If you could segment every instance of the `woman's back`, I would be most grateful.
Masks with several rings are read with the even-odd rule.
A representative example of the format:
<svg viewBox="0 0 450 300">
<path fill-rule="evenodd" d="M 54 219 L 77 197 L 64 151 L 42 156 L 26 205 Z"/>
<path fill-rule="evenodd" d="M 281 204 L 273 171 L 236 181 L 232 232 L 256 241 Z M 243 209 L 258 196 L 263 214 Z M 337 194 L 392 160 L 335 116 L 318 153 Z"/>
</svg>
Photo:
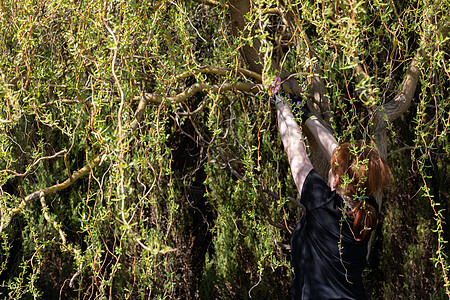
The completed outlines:
<svg viewBox="0 0 450 300">
<path fill-rule="evenodd" d="M 366 299 L 361 275 L 366 264 L 367 246 L 367 238 L 363 241 L 356 241 L 347 222 L 351 223 L 350 216 L 344 213 L 344 206 L 342 198 L 328 187 L 327 183 L 323 180 L 317 172 L 311 170 L 306 179 L 302 191 L 301 201 L 307 210 L 298 223 L 291 239 L 291 261 L 293 269 L 293 299 Z"/>
</svg>

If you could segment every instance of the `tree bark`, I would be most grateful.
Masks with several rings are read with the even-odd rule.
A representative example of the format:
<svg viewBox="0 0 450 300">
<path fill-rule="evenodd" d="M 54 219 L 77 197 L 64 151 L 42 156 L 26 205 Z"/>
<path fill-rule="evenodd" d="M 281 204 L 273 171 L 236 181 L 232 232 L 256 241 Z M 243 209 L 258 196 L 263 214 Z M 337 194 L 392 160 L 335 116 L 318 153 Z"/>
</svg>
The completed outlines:
<svg viewBox="0 0 450 300">
<path fill-rule="evenodd" d="M 247 21 L 246 23 L 245 15 L 251 11 L 251 5 L 249 0 L 230 0 L 229 3 L 230 12 L 232 20 L 232 25 L 233 35 L 236 37 L 240 37 L 241 32 L 246 39 L 249 35 L 253 36 L 253 32 L 249 32 L 246 29 Z M 253 46 L 248 45 L 244 45 L 240 50 L 242 56 L 248 65 L 251 70 L 261 75 L 263 69 L 263 65 L 261 57 L 259 55 L 260 42 L 257 38 L 252 40 Z"/>
<path fill-rule="evenodd" d="M 416 90 L 420 74 L 420 70 L 417 65 L 417 61 L 421 56 L 421 50 L 419 50 L 418 55 L 415 59 L 413 59 L 406 73 L 401 87 L 398 93 L 394 99 L 380 106 L 376 111 L 374 117 L 374 122 L 373 131 L 378 149 L 383 158 L 387 158 L 388 148 L 387 130 L 388 122 L 391 123 L 394 121 L 407 111 L 410 106 Z"/>
</svg>

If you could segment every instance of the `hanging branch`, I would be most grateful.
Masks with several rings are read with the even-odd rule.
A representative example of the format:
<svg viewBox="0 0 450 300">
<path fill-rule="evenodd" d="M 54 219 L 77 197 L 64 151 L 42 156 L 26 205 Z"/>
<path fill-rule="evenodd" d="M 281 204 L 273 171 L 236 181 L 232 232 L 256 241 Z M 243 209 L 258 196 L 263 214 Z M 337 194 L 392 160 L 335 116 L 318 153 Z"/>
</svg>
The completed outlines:
<svg viewBox="0 0 450 300">
<path fill-rule="evenodd" d="M 57 157 L 65 155 L 68 151 L 65 149 L 64 149 L 50 156 L 42 157 L 41 157 L 33 162 L 24 173 L 18 173 L 12 170 L 8 169 L 0 170 L 0 173 L 4 173 L 5 172 L 9 173 L 15 176 L 16 177 L 24 177 L 29 174 L 32 168 L 33 168 L 41 162 L 41 161 L 46 160 L 52 159 Z"/>
<path fill-rule="evenodd" d="M 227 68 L 219 68 L 208 66 L 204 66 L 187 72 L 186 72 L 179 75 L 174 79 L 178 80 L 185 79 L 191 76 L 198 74 L 212 74 L 224 76 L 230 76 L 234 77 L 237 75 L 241 75 L 253 78 L 259 82 L 262 82 L 262 76 L 256 72 L 243 68 L 237 67 L 233 69 Z"/>
<path fill-rule="evenodd" d="M 215 92 L 220 92 L 236 90 L 253 93 L 257 93 L 259 90 L 258 85 L 250 83 L 240 82 L 235 83 L 224 83 L 221 85 L 194 84 L 185 91 L 175 96 L 164 98 L 159 95 L 151 94 L 147 93 L 138 98 L 139 102 L 133 122 L 129 125 L 130 130 L 125 133 L 130 134 L 136 130 L 140 121 L 144 115 L 146 106 L 150 103 L 155 104 L 160 104 L 164 100 L 174 103 L 180 103 L 193 96 L 194 94 L 204 90 L 209 90 Z M 89 174 L 95 168 L 100 165 L 106 158 L 106 152 L 101 152 L 94 160 L 75 172 L 66 180 L 62 183 L 41 189 L 32 193 L 25 197 L 17 207 L 7 209 L 7 212 L 2 214 L 0 222 L 0 232 L 9 225 L 12 217 L 23 210 L 31 201 L 37 198 L 58 192 L 67 188 L 79 179 Z M 37 161 L 34 165 L 41 160 L 55 157 L 65 153 L 59 151 L 58 153 L 50 157 L 43 158 Z M 225 72 L 225 69 L 214 69 L 220 72 Z M 212 67 L 209 71 L 214 70 Z M 206 67 L 204 70 L 208 70 Z M 249 71 L 247 74 L 251 74 Z"/>
<path fill-rule="evenodd" d="M 245 182 L 249 184 L 251 184 L 251 182 L 249 180 L 239 173 L 233 168 L 231 166 L 228 162 L 226 165 L 232 174 L 234 175 Z M 260 191 L 265 193 L 278 200 L 280 200 L 280 198 L 276 193 L 261 187 L 263 186 L 259 185 L 256 187 L 261 190 Z M 298 208 L 303 209 L 304 209 L 304 206 L 299 202 L 293 198 L 291 197 L 286 197 L 286 199 L 290 201 L 290 202 L 298 207 Z"/>
<path fill-rule="evenodd" d="M 287 230 L 286 226 L 275 222 L 271 219 L 268 208 L 270 204 L 265 197 L 264 194 L 267 194 L 276 199 L 280 201 L 280 197 L 275 193 L 271 191 L 264 188 L 259 183 L 256 187 L 260 195 L 261 199 L 268 222 L 272 225 L 278 228 Z M 224 164 L 232 174 L 244 182 L 245 182 L 251 186 L 252 182 L 233 168 L 230 163 L 230 161 L 228 161 Z M 303 211 L 305 209 L 303 205 L 292 197 L 286 197 L 286 199 L 299 208 Z M 221 158 L 225 161 L 224 157 Z"/>
</svg>

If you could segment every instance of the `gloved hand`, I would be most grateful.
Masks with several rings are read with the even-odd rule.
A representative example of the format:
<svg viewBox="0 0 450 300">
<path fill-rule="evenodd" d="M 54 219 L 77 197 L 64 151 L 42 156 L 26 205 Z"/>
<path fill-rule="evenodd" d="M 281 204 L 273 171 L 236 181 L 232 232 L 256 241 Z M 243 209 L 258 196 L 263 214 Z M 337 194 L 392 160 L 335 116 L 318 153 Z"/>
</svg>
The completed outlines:
<svg viewBox="0 0 450 300">
<path fill-rule="evenodd" d="M 291 102 L 293 107 L 293 111 L 294 115 L 300 116 L 300 118 L 303 124 L 304 124 L 310 119 L 317 119 L 311 112 L 307 104 L 307 100 L 303 101 L 302 100 L 301 96 L 296 95 L 292 94 L 288 94 L 288 98 Z"/>
<path fill-rule="evenodd" d="M 270 99 L 273 103 L 277 104 L 283 101 L 283 99 L 279 91 L 281 84 L 281 80 L 279 76 L 276 76 L 274 83 L 271 85 L 270 90 Z"/>
</svg>

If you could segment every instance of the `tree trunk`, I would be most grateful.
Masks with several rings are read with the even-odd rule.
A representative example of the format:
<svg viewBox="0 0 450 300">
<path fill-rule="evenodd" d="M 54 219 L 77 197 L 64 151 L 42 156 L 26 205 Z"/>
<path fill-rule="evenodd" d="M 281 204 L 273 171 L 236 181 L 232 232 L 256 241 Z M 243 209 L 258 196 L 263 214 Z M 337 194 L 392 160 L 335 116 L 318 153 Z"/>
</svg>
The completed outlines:
<svg viewBox="0 0 450 300">
<path fill-rule="evenodd" d="M 247 38 L 249 35 L 253 36 L 253 32 L 248 32 L 246 29 L 246 24 L 245 15 L 251 11 L 251 6 L 249 0 L 230 0 L 229 3 L 230 12 L 232 19 L 232 23 L 233 35 L 238 38 L 241 37 L 241 32 L 243 33 L 243 37 Z M 251 70 L 260 74 L 262 73 L 263 66 L 261 58 L 259 55 L 260 41 L 256 39 L 253 39 L 253 46 L 247 45 L 244 46 L 240 49 L 242 56 L 248 65 Z"/>
</svg>

